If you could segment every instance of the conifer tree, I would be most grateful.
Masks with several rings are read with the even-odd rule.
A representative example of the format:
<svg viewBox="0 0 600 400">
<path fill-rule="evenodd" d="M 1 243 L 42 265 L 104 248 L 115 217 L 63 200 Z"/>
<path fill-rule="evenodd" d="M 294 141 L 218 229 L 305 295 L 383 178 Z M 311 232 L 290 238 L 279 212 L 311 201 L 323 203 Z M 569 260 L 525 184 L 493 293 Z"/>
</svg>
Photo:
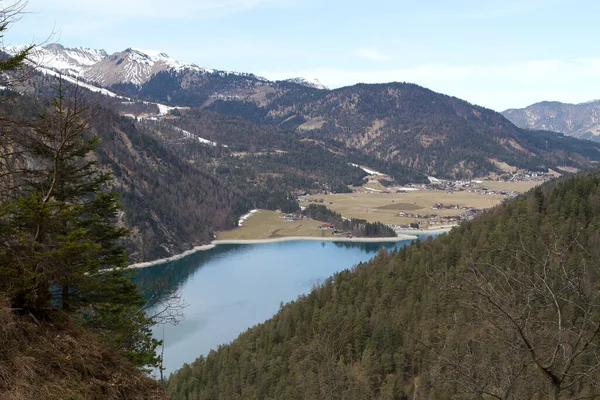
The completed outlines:
<svg viewBox="0 0 600 400">
<path fill-rule="evenodd" d="M 151 334 L 152 319 L 144 312 L 142 296 L 126 270 L 127 256 L 120 242 L 129 231 L 117 223 L 121 212 L 116 193 L 108 191 L 111 175 L 100 169 L 92 154 L 99 140 L 91 132 L 86 121 L 86 109 L 82 107 L 75 88 L 70 91 L 60 81 L 53 104 L 41 108 L 37 121 L 16 121 L 9 115 L 0 116 L 0 292 L 6 293 L 15 309 L 44 317 L 57 309 L 70 313 L 83 325 L 100 335 L 107 343 L 120 350 L 139 367 L 159 365 L 155 350 L 159 343 Z M 0 42 L 12 23 L 22 15 L 26 2 L 18 0 L 9 4 L 0 3 Z M 0 59 L 0 72 L 12 72 L 20 68 L 34 46 L 27 46 L 14 55 Z M 10 87 L 12 73 L 3 84 Z"/>
<path fill-rule="evenodd" d="M 11 24 L 18 20 L 20 15 L 22 15 L 24 8 L 27 3 L 24 1 L 15 1 L 8 5 L 0 3 L 0 42 L 4 37 L 4 33 L 7 31 Z M 5 71 L 14 70 L 21 67 L 25 59 L 34 47 L 34 45 L 30 45 L 25 47 L 13 56 L 0 59 L 0 71 Z"/>
<path fill-rule="evenodd" d="M 159 364 L 155 349 L 159 342 L 152 338 L 150 330 L 153 322 L 141 308 L 144 303 L 136 286 L 131 281 L 131 274 L 126 271 L 127 257 L 121 241 L 129 231 L 117 223 L 121 210 L 116 193 L 107 191 L 111 178 L 110 174 L 100 169 L 92 153 L 99 139 L 91 133 L 85 118 L 86 109 L 82 107 L 75 88 L 67 88 L 61 83 L 52 104 L 42 110 L 36 123 L 20 132 L 26 155 L 27 170 L 21 176 L 21 186 L 15 200 L 4 201 L 0 206 L 0 232 L 5 246 L 0 254 L 1 289 L 8 293 L 15 308 L 42 315 L 50 310 L 58 308 L 73 315 L 83 325 L 103 337 L 110 344 L 122 351 L 139 366 Z"/>
</svg>

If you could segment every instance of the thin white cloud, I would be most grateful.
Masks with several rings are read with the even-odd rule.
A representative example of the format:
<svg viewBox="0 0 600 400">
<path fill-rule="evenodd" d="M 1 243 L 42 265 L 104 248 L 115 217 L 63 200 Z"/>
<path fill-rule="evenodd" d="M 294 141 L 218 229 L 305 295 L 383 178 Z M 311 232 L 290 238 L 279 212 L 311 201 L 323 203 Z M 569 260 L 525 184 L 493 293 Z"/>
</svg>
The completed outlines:
<svg viewBox="0 0 600 400">
<path fill-rule="evenodd" d="M 600 58 L 583 58 L 570 60 L 530 60 L 500 64 L 471 65 L 454 65 L 443 63 L 422 65 L 409 68 L 388 69 L 378 68 L 355 69 L 349 68 L 318 68 L 303 70 L 273 71 L 257 71 L 259 75 L 272 79 L 284 79 L 293 76 L 314 76 L 327 86 L 333 88 L 361 83 L 406 82 L 416 83 L 430 89 L 464 99 L 470 102 L 501 111 L 508 108 L 523 107 L 542 100 L 553 100 L 577 103 L 597 98 L 600 91 Z"/>
<path fill-rule="evenodd" d="M 225 15 L 239 12 L 270 4 L 281 3 L 282 0 L 154 0 L 58 0 L 54 1 L 42 0 L 29 0 L 28 9 L 33 12 L 68 12 L 76 14 L 101 15 L 114 15 L 122 19 L 129 18 L 163 18 L 192 20 Z"/>
<path fill-rule="evenodd" d="M 353 54 L 356 56 L 363 59 L 374 61 L 385 61 L 390 59 L 390 57 L 386 55 L 376 48 L 364 47 L 353 50 Z"/>
</svg>

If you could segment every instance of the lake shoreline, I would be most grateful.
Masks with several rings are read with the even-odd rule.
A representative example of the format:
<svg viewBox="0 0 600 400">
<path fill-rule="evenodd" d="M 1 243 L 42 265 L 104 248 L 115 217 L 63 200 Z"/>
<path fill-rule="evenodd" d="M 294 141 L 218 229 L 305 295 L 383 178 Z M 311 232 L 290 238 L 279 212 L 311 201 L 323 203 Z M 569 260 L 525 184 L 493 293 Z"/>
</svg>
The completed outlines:
<svg viewBox="0 0 600 400">
<path fill-rule="evenodd" d="M 416 235 L 427 235 L 432 234 L 436 235 L 450 232 L 452 228 L 459 226 L 457 225 L 452 225 L 454 226 L 449 226 L 441 227 L 433 229 L 410 229 L 397 231 L 401 234 L 413 236 Z"/>
<path fill-rule="evenodd" d="M 262 239 L 237 239 L 215 240 L 208 244 L 198 246 L 179 254 L 169 257 L 146 262 L 130 264 L 126 269 L 137 269 L 150 267 L 178 260 L 200 251 L 204 251 L 212 249 L 218 245 L 229 244 L 261 244 L 282 242 L 291 241 L 315 241 L 338 242 L 368 243 L 377 242 L 395 242 L 418 239 L 418 236 L 409 233 L 401 233 L 394 237 L 330 237 L 302 236 L 293 236 L 276 238 Z M 439 233 L 433 231 L 430 233 Z"/>
</svg>

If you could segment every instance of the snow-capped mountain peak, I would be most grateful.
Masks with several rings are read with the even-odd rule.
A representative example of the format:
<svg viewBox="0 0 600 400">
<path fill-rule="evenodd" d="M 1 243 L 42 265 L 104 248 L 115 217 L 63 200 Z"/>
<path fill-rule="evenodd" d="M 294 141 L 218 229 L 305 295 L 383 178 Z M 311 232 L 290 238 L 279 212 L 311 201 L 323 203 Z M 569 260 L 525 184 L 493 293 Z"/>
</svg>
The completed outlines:
<svg viewBox="0 0 600 400">
<path fill-rule="evenodd" d="M 153 76 L 158 73 L 164 71 L 172 71 L 177 72 L 185 70 L 209 73 L 213 71 L 191 64 L 186 64 L 171 58 L 166 53 L 146 51 L 133 48 L 129 48 L 123 51 L 115 53 L 103 59 L 89 68 L 84 75 L 85 79 L 98 83 L 104 86 L 108 86 L 119 83 L 131 83 L 137 85 L 141 85 L 146 82 Z"/>
<path fill-rule="evenodd" d="M 191 71 L 202 73 L 213 73 L 214 70 L 202 68 L 194 64 L 186 64 L 171 58 L 165 52 L 149 51 L 131 48 L 109 55 L 106 51 L 86 48 L 68 48 L 58 44 L 50 44 L 44 46 L 36 47 L 32 50 L 28 58 L 31 63 L 39 67 L 43 67 L 70 76 L 75 77 L 104 86 L 108 86 L 118 83 L 129 83 L 140 85 L 146 82 L 155 74 L 164 71 L 172 71 L 176 72 Z M 5 49 L 8 52 L 14 54 L 26 46 L 12 46 Z"/>
<path fill-rule="evenodd" d="M 309 78 L 298 77 L 294 78 L 290 78 L 285 81 L 288 82 L 294 83 L 313 88 L 319 89 L 323 89 L 328 90 L 328 87 L 327 87 L 321 83 L 318 79 L 314 78 Z"/>
<path fill-rule="evenodd" d="M 228 90 L 210 95 L 214 98 L 235 99 L 248 95 L 250 89 L 256 85 L 269 85 L 271 81 L 253 74 L 231 72 L 202 68 L 195 64 L 186 63 L 173 59 L 163 52 L 148 50 L 143 50 L 131 47 L 109 55 L 106 51 L 86 48 L 68 48 L 58 44 L 51 44 L 37 47 L 32 50 L 28 58 L 30 63 L 39 69 L 51 74 L 61 74 L 93 86 L 114 90 L 113 85 L 120 84 L 133 85 L 141 87 L 162 72 L 166 72 L 183 88 L 195 85 L 200 85 L 212 79 L 230 78 L 232 86 Z M 318 79 L 294 78 L 286 81 L 312 88 L 327 89 Z M 122 87 L 118 90 L 124 93 L 135 93 L 137 89 L 130 87 Z M 25 47 L 23 45 L 5 49 L 10 53 L 14 54 Z M 167 98 L 161 101 L 171 101 Z"/>
</svg>

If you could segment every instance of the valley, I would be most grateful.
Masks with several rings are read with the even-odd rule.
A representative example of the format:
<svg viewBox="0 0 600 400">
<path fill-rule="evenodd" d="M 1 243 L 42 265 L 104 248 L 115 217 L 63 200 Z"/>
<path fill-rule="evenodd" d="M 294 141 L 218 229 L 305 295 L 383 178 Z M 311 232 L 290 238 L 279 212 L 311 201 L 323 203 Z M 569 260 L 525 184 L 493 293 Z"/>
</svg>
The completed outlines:
<svg viewBox="0 0 600 400">
<path fill-rule="evenodd" d="M 484 180 L 462 181 L 455 184 L 422 184 L 399 187 L 377 185 L 378 180 L 371 180 L 361 190 L 351 193 L 320 195 L 311 195 L 300 198 L 300 205 L 319 202 L 349 218 L 361 218 L 372 222 L 379 221 L 396 226 L 398 230 L 407 229 L 407 225 L 417 223 L 421 229 L 432 229 L 456 225 L 466 219 L 470 219 L 482 211 L 500 204 L 507 199 L 524 193 L 551 178 L 544 178 L 519 181 L 498 181 Z"/>
<path fill-rule="evenodd" d="M 471 219 L 482 211 L 498 205 L 507 199 L 509 192 L 513 196 L 523 193 L 541 184 L 544 180 L 536 180 L 509 182 L 483 180 L 461 191 L 449 191 L 427 188 L 427 185 L 413 185 L 408 188 L 379 186 L 372 180 L 364 187 L 352 193 L 304 195 L 298 198 L 300 208 L 312 203 L 321 204 L 347 218 L 355 218 L 364 219 L 370 222 L 380 222 L 393 226 L 397 233 L 412 234 L 416 232 L 443 231 L 459 224 L 462 220 Z M 260 210 L 244 221 L 243 226 L 217 233 L 217 240 L 241 240 L 268 239 L 286 237 L 345 237 L 332 234 L 332 229 L 321 229 L 321 222 L 275 211 Z M 409 225 L 418 224 L 418 229 Z"/>
<path fill-rule="evenodd" d="M 35 97 L 48 103 L 61 75 L 73 92 L 92 109 L 90 124 L 101 139 L 98 151 L 99 161 L 116 175 L 114 187 L 125 205 L 124 222 L 132 231 L 127 241 L 131 263 L 170 257 L 211 241 L 215 236 L 252 238 L 296 235 L 324 235 L 306 226 L 292 227 L 272 217 L 250 225 L 264 228 L 227 231 L 236 227 L 238 218 L 253 208 L 295 214 L 306 200 L 322 200 L 345 218 L 359 218 L 393 225 L 398 229 L 413 222 L 426 227 L 454 225 L 462 214 L 493 206 L 503 200 L 490 192 L 484 197 L 439 187 L 417 193 L 382 195 L 390 186 L 427 185 L 431 175 L 445 181 L 470 181 L 485 177 L 507 180 L 517 171 L 565 174 L 595 165 L 600 159 L 600 145 L 549 132 L 519 129 L 498 113 L 410 83 L 362 84 L 334 89 L 301 79 L 271 81 L 251 74 L 219 71 L 179 62 L 163 54 L 129 48 L 111 55 L 102 50 L 66 47 L 56 44 L 38 48 L 29 62 L 41 71 L 20 84 L 29 97 L 22 97 L 21 103 L 32 105 Z M 459 207 L 454 210 L 431 211 L 435 203 Z M 419 205 L 418 213 L 391 202 Z M 371 170 L 379 172 L 389 180 L 368 178 Z M 505 188 L 507 192 L 524 193 L 526 186 Z M 352 196 L 352 192 L 373 192 L 374 196 Z M 306 198 L 298 198 L 297 193 L 311 194 Z"/>
<path fill-rule="evenodd" d="M 120 41 L 111 51 L 55 43 L 33 46 L 0 46 L 0 323 L 0 397 L 15 400 L 30 398 L 104 398 L 208 400 L 221 399 L 359 400 L 540 399 L 600 398 L 600 154 L 599 101 L 577 104 L 543 102 L 502 113 L 403 79 L 386 82 L 326 86 L 316 78 L 302 78 L 295 67 L 272 75 L 208 68 L 173 58 L 161 51 L 143 50 Z M 384 72 L 396 59 L 375 49 L 344 50 L 363 61 L 363 71 Z M 5 8 L 0 0 L 0 16 L 11 23 L 0 25 L 0 38 L 25 8 Z M 249 60 L 255 52 L 269 61 L 277 53 L 243 41 Z M 429 75 L 438 68 L 414 69 L 396 64 L 395 74 Z M 442 83 L 467 74 L 450 66 Z M 196 50 L 208 51 L 215 36 Z M 310 49 L 323 60 L 323 49 Z M 223 55 L 237 53 L 225 45 Z"/>
<path fill-rule="evenodd" d="M 299 236 L 321 237 L 331 235 L 331 231 L 319 230 L 317 221 L 288 223 L 274 213 L 293 214 L 309 203 L 322 204 L 346 218 L 357 218 L 390 225 L 400 234 L 414 223 L 421 229 L 449 227 L 530 188 L 526 174 L 561 175 L 600 161 L 600 146 L 558 136 L 552 133 L 520 131 L 499 115 L 486 110 L 490 115 L 484 119 L 479 111 L 465 119 L 469 104 L 408 84 L 392 84 L 386 89 L 379 85 L 332 90 L 302 86 L 293 81 L 281 83 L 259 80 L 260 85 L 287 88 L 286 101 L 312 108 L 340 102 L 351 93 L 356 105 L 342 113 L 348 125 L 343 138 L 337 134 L 339 123 L 328 124 L 323 117 L 318 125 L 303 124 L 304 117 L 279 119 L 253 117 L 247 111 L 253 107 L 252 100 L 220 100 L 209 104 L 176 106 L 177 102 L 158 103 L 159 97 L 134 98 L 137 94 L 127 93 L 104 95 L 105 88 L 88 83 L 71 87 L 91 90 L 82 97 L 98 111 L 103 120 L 91 119 L 91 125 L 102 138 L 98 153 L 100 161 L 115 172 L 115 186 L 127 208 L 123 218 L 132 231 L 128 239 L 129 258 L 132 263 L 168 258 L 209 242 L 215 238 L 246 239 Z M 434 149 L 435 141 L 402 137 L 404 156 L 395 150 L 393 156 L 372 147 L 377 141 L 393 150 L 398 131 L 419 127 L 420 119 L 442 122 L 447 136 L 439 137 L 439 149 Z M 31 78 L 30 86 L 38 96 L 49 98 L 48 85 L 56 85 L 58 71 L 67 73 L 83 66 L 54 70 L 50 61 L 43 74 Z M 206 75 L 206 80 L 216 79 L 210 88 L 218 93 L 230 86 L 221 86 L 220 80 L 205 69 L 181 66 L 170 72 Z M 236 228 L 236 219 L 255 207 L 265 211 L 242 228 Z M 111 58 L 103 55 L 101 71 L 111 71 L 126 80 L 125 60 L 114 70 L 108 68 Z M 454 182 L 480 182 L 478 176 L 491 177 L 486 191 L 482 185 L 454 190 Z M 417 115 L 410 112 L 430 100 L 445 103 L 445 113 L 438 114 L 435 107 L 421 108 Z M 177 63 L 149 55 L 147 59 L 168 70 Z M 394 119 L 386 122 L 380 117 L 373 126 L 365 125 L 373 113 Z M 229 84 L 236 86 L 239 79 L 258 79 L 244 74 L 233 74 Z M 67 59 L 72 50 L 53 46 L 54 59 L 63 53 Z M 361 101 L 382 106 L 381 110 L 362 109 Z M 132 69 L 141 58 L 137 50 L 128 60 Z M 441 180 L 438 186 L 432 186 L 429 177 L 433 172 Z M 486 138 L 481 132 L 495 132 L 499 129 L 504 133 Z M 95 61 L 104 53 L 95 51 L 88 58 Z M 449 140 L 453 143 L 453 152 L 444 152 Z M 406 111 L 395 114 L 393 104 Z M 200 89 L 186 86 L 183 90 L 191 92 Z M 358 142 L 365 128 L 370 133 Z M 516 181 L 498 184 L 497 179 Z M 491 129 L 491 121 L 501 128 Z M 280 107 L 278 100 L 269 107 Z M 73 77 L 68 83 L 79 84 Z M 109 88 L 119 93 L 118 86 Z"/>
</svg>

